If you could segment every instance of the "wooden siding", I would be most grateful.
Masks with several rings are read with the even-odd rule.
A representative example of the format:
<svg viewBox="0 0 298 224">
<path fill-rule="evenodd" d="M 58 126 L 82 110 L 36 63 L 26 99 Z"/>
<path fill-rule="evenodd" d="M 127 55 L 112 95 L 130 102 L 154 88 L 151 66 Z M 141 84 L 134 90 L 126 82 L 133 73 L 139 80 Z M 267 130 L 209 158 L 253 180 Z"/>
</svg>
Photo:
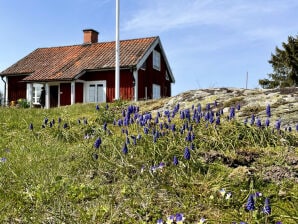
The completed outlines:
<svg viewBox="0 0 298 224">
<path fill-rule="evenodd" d="M 70 105 L 71 103 L 71 84 L 69 83 L 61 83 L 60 86 L 60 106 Z"/>
<path fill-rule="evenodd" d="M 115 72 L 111 70 L 111 71 L 90 72 L 84 75 L 79 79 L 86 81 L 106 81 L 106 100 L 107 102 L 111 102 L 114 100 L 115 96 Z M 134 98 L 133 77 L 133 73 L 129 70 L 121 70 L 120 79 L 120 95 L 121 99 L 127 100 L 131 100 Z"/>
<path fill-rule="evenodd" d="M 146 96 L 145 91 L 145 87 L 147 87 L 147 99 L 152 99 L 153 95 L 152 88 L 153 84 L 157 84 L 160 85 L 161 89 L 161 97 L 167 97 L 171 96 L 171 80 L 166 80 L 166 64 L 161 54 L 161 66 L 160 71 L 157 70 L 153 68 L 153 54 L 152 52 L 146 61 L 146 69 L 144 70 L 140 69 L 138 72 L 138 82 L 139 80 L 138 89 L 139 89 L 138 94 L 138 98 L 141 99 L 145 99 Z"/>
<path fill-rule="evenodd" d="M 83 103 L 83 83 L 76 83 L 75 86 L 75 103 Z"/>
<path fill-rule="evenodd" d="M 26 99 L 26 83 L 21 80 L 27 76 L 9 76 L 11 77 L 7 77 L 8 91 L 8 102 L 15 101 L 22 98 L 22 99 Z"/>
</svg>

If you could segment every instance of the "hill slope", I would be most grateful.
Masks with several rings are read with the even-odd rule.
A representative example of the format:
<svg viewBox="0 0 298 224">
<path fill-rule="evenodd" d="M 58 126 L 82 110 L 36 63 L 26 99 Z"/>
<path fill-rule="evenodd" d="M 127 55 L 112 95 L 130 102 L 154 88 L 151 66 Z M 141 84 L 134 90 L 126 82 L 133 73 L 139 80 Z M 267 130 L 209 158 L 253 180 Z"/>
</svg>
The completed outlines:
<svg viewBox="0 0 298 224">
<path fill-rule="evenodd" d="M 276 223 L 280 221 L 288 224 L 297 223 L 298 213 L 296 206 L 298 202 L 298 132 L 294 129 L 297 118 L 297 93 L 296 88 L 289 93 L 282 93 L 275 91 L 258 91 L 223 88 L 191 91 L 166 99 L 138 102 L 126 102 L 118 101 L 111 104 L 86 104 L 55 108 L 49 110 L 14 108 L 0 108 L 0 145 L 0 223 L 167 223 L 233 223 Z M 271 104 L 270 126 L 265 125 L 267 103 Z M 283 127 L 275 126 L 276 117 L 281 117 Z M 251 122 L 251 115 L 255 113 L 255 121 Z M 247 117 L 247 123 L 242 122 Z"/>
</svg>

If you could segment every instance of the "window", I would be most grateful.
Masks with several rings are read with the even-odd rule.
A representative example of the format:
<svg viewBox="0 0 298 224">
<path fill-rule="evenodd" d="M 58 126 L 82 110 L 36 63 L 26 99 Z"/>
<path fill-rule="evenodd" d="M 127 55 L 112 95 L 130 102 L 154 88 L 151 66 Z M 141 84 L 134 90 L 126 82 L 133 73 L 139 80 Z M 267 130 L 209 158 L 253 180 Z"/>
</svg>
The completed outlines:
<svg viewBox="0 0 298 224">
<path fill-rule="evenodd" d="M 106 82 L 104 81 L 94 81 L 96 82 L 92 82 L 86 83 L 86 101 L 89 102 L 96 102 L 100 103 L 102 102 L 106 102 L 106 93 L 105 95 L 106 89 Z"/>
<path fill-rule="evenodd" d="M 168 82 L 170 80 L 167 70 L 165 74 L 165 78 Z"/>
<path fill-rule="evenodd" d="M 44 86 L 42 84 L 34 83 L 33 82 L 33 87 L 32 92 L 33 96 L 32 97 L 32 103 L 35 104 L 39 104 L 39 100 L 41 92 L 41 88 Z"/>
<path fill-rule="evenodd" d="M 159 52 L 154 50 L 153 53 L 153 68 L 160 71 L 160 54 Z"/>
<path fill-rule="evenodd" d="M 161 93 L 160 89 L 161 91 L 160 85 L 154 84 L 153 85 L 152 89 L 153 93 L 153 97 L 151 98 L 156 99 L 158 99 L 162 96 L 160 95 Z"/>
</svg>

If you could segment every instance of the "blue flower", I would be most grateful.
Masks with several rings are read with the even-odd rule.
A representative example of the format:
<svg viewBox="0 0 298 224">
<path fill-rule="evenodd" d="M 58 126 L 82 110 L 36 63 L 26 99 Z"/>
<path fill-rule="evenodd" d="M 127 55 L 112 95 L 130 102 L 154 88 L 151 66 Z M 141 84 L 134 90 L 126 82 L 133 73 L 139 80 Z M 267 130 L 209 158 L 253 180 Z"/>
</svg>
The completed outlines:
<svg viewBox="0 0 298 224">
<path fill-rule="evenodd" d="M 184 151 L 184 157 L 186 160 L 190 160 L 190 151 L 188 147 L 186 147 Z"/>
<path fill-rule="evenodd" d="M 247 204 L 246 205 L 246 209 L 249 211 L 251 211 L 255 209 L 255 205 L 254 198 L 252 194 L 250 194 L 248 198 Z"/>
<path fill-rule="evenodd" d="M 176 167 L 177 166 L 179 162 L 177 157 L 175 155 L 173 159 L 173 163 Z"/>
<path fill-rule="evenodd" d="M 100 109 L 98 104 L 97 106 L 96 104 L 96 110 L 98 111 Z"/>
<path fill-rule="evenodd" d="M 270 215 L 271 213 L 271 209 L 270 202 L 269 198 L 266 198 L 264 204 L 263 211 L 266 215 Z"/>
<path fill-rule="evenodd" d="M 168 217 L 167 220 L 167 224 L 169 224 L 173 223 L 175 218 L 174 215 L 172 215 Z"/>
<path fill-rule="evenodd" d="M 179 224 L 184 223 L 182 222 L 186 219 L 185 218 L 182 213 L 177 213 L 175 217 L 176 223 Z"/>
<path fill-rule="evenodd" d="M 271 117 L 271 111 L 270 104 L 268 104 L 266 108 L 266 113 L 268 117 Z"/>
<path fill-rule="evenodd" d="M 241 108 L 240 104 L 237 104 L 237 110 L 239 111 Z"/>
<path fill-rule="evenodd" d="M 33 130 L 33 125 L 34 124 L 30 123 L 29 128 L 29 130 Z"/>
<path fill-rule="evenodd" d="M 94 145 L 94 146 L 97 150 L 100 146 L 101 142 L 102 142 L 100 137 L 98 137 L 95 142 Z"/>
<path fill-rule="evenodd" d="M 122 149 L 122 152 L 125 154 L 129 153 L 128 152 L 127 144 L 125 142 L 124 145 Z"/>
<path fill-rule="evenodd" d="M 219 115 L 216 119 L 216 125 L 220 125 L 220 118 Z"/>
<path fill-rule="evenodd" d="M 235 108 L 233 107 L 230 108 L 230 113 L 229 118 L 230 120 L 235 117 Z"/>
<path fill-rule="evenodd" d="M 68 128 L 68 124 L 66 123 L 64 123 L 63 127 L 64 129 Z"/>
<path fill-rule="evenodd" d="M 163 220 L 162 219 L 158 219 L 157 222 L 157 224 L 163 224 Z"/>
<path fill-rule="evenodd" d="M 44 120 L 44 124 L 47 125 L 48 121 L 48 120 L 47 116 Z"/>
<path fill-rule="evenodd" d="M 251 120 L 250 124 L 253 125 L 255 121 L 255 115 L 253 114 L 252 113 Z"/>
<path fill-rule="evenodd" d="M 266 127 L 269 127 L 270 123 L 270 121 L 268 117 L 265 122 Z"/>
<path fill-rule="evenodd" d="M 281 120 L 277 120 L 275 126 L 276 129 L 279 130 L 280 130 L 281 124 Z"/>
</svg>

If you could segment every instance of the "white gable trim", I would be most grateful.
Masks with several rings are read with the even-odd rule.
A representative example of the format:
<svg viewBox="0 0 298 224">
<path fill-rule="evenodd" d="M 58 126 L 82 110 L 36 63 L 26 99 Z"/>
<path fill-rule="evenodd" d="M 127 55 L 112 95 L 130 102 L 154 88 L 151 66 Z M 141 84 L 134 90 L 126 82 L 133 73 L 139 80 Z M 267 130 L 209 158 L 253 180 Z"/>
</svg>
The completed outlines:
<svg viewBox="0 0 298 224">
<path fill-rule="evenodd" d="M 161 52 L 160 52 L 166 64 L 167 68 L 167 70 L 170 76 L 173 83 L 175 83 L 175 79 L 173 75 L 172 71 L 169 65 L 168 61 L 166 57 L 165 52 L 162 45 L 159 37 L 156 38 L 156 39 L 150 47 L 137 64 L 136 67 L 137 70 L 139 70 L 142 66 L 145 61 L 146 61 L 149 56 L 153 51 L 157 45 L 159 45 L 161 50 Z"/>
</svg>

